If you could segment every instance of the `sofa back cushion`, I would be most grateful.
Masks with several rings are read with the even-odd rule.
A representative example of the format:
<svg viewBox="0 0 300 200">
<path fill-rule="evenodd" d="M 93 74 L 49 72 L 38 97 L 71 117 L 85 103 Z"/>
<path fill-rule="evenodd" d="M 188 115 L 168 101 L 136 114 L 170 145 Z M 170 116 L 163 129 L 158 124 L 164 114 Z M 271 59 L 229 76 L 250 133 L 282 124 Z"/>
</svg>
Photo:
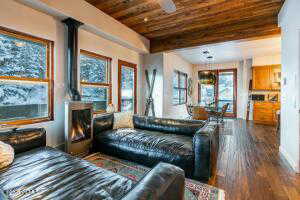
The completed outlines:
<svg viewBox="0 0 300 200">
<path fill-rule="evenodd" d="M 0 141 L 9 144 L 13 147 L 16 154 L 31 150 L 32 149 L 40 147 L 46 146 L 46 130 L 43 128 L 27 128 L 29 129 L 24 129 L 12 130 L 4 132 L 0 132 Z"/>
<path fill-rule="evenodd" d="M 134 128 L 146 130 L 165 132 L 166 133 L 179 134 L 189 136 L 193 136 L 196 132 L 197 130 L 201 128 L 205 125 L 205 121 L 193 120 L 169 119 L 165 118 L 159 118 L 143 116 L 133 115 L 133 120 Z"/>
<path fill-rule="evenodd" d="M 104 114 L 99 116 L 98 116 L 94 118 L 93 127 L 93 133 L 95 136 L 104 131 L 111 129 L 113 129 L 114 118 L 114 114 Z"/>
</svg>

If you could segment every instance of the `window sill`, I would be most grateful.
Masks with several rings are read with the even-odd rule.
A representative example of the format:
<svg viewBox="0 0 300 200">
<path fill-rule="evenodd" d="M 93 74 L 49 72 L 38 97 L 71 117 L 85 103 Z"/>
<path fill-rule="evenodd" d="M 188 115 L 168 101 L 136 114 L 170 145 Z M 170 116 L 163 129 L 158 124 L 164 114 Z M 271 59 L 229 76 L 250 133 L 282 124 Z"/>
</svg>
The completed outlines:
<svg viewBox="0 0 300 200">
<path fill-rule="evenodd" d="M 28 119 L 13 121 L 4 122 L 0 122 L 0 127 L 8 127 L 12 126 L 27 125 L 39 123 L 46 122 L 54 121 L 54 117 L 47 117 L 45 118 L 40 118 L 32 119 Z"/>
<path fill-rule="evenodd" d="M 174 106 L 185 105 L 187 103 L 185 102 L 186 103 L 174 104 L 172 105 Z"/>
</svg>

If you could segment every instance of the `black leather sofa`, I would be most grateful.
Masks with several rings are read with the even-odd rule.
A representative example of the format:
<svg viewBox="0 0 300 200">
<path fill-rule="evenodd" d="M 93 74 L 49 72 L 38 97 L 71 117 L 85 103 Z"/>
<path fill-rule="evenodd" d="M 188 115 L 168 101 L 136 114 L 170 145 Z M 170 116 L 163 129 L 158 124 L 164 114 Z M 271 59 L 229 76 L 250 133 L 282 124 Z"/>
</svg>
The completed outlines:
<svg viewBox="0 0 300 200">
<path fill-rule="evenodd" d="M 195 179 L 206 183 L 210 178 L 215 170 L 219 140 L 219 130 L 218 125 L 196 120 L 179 120 L 149 117 L 134 115 L 133 120 L 134 128 L 113 129 L 114 114 L 108 114 L 94 118 L 94 135 L 93 150 L 102 152 L 106 154 L 139 163 L 149 167 L 153 167 L 160 162 L 166 162 L 178 166 L 184 170 L 186 177 Z"/>
<path fill-rule="evenodd" d="M 135 200 L 148 199 L 155 200 L 159 199 L 164 200 L 170 199 L 179 200 L 183 200 L 184 190 L 184 172 L 178 167 L 165 163 L 161 163 L 152 170 L 138 183 L 134 184 L 131 180 L 96 166 L 79 158 L 77 158 L 63 152 L 46 146 L 46 133 L 44 129 L 28 129 L 24 130 L 11 131 L 4 133 L 0 133 L 0 141 L 11 144 L 15 148 L 16 156 L 14 162 L 9 166 L 0 170 L 0 199 L 29 199 L 82 200 L 97 200 L 104 199 Z"/>
</svg>

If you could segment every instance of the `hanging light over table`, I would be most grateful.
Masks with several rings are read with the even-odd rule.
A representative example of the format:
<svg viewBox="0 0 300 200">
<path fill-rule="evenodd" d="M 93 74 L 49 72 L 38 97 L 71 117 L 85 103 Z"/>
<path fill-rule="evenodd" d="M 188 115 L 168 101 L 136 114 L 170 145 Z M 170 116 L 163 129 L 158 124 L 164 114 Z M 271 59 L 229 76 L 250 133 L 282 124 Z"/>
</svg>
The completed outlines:
<svg viewBox="0 0 300 200">
<path fill-rule="evenodd" d="M 216 77 L 214 73 L 210 71 L 200 71 L 198 72 L 199 82 L 201 84 L 205 84 L 214 85 L 216 82 Z"/>
<path fill-rule="evenodd" d="M 216 77 L 215 73 L 211 71 L 210 65 L 208 63 L 209 70 L 205 71 L 199 71 L 198 74 L 199 83 L 201 84 L 205 84 L 214 85 L 216 82 Z M 208 56 L 207 58 L 209 61 L 210 63 L 210 61 L 213 57 L 212 56 Z M 206 52 L 205 54 L 207 54 Z"/>
</svg>

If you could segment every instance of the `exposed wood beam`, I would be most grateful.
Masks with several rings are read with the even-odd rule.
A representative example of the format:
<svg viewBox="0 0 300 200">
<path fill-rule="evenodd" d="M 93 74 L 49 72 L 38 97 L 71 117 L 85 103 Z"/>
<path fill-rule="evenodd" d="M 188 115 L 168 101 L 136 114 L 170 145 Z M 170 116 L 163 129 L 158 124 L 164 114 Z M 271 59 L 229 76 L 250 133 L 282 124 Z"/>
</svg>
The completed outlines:
<svg viewBox="0 0 300 200">
<path fill-rule="evenodd" d="M 191 31 L 197 29 L 209 28 L 219 24 L 226 24 L 239 21 L 240 20 L 244 20 L 255 19 L 260 18 L 265 20 L 265 16 L 270 17 L 270 13 L 276 13 L 279 11 L 278 8 L 274 8 L 273 6 L 265 5 L 267 6 L 262 6 L 259 10 L 252 7 L 246 9 L 242 9 L 233 13 L 230 11 L 220 13 L 213 16 L 209 16 L 199 19 L 187 21 L 180 23 L 175 23 L 161 26 L 157 27 L 153 26 L 147 30 L 139 29 L 132 28 L 136 31 L 142 34 L 149 39 L 154 38 L 161 37 L 165 35 L 171 35 L 182 32 Z"/>
<path fill-rule="evenodd" d="M 155 1 L 151 0 L 134 0 L 127 3 L 119 4 L 116 6 L 107 9 L 107 12 L 113 17 L 117 19 L 121 18 L 130 17 L 139 13 L 148 12 L 146 11 L 151 10 L 160 9 L 160 8 L 159 4 L 155 3 Z"/>
<path fill-rule="evenodd" d="M 263 20 L 259 19 L 252 21 L 243 21 L 229 25 L 221 26 L 219 25 L 213 28 L 204 30 L 202 29 L 189 32 L 182 34 L 174 35 L 167 38 L 153 39 L 150 42 L 150 52 L 153 53 L 172 50 L 177 49 L 198 46 L 222 42 L 237 40 L 245 39 L 270 35 L 276 35 L 280 34 L 280 29 L 277 25 L 277 17 L 273 16 Z"/>
<path fill-rule="evenodd" d="M 183 17 L 183 16 L 178 19 L 171 17 L 165 20 L 163 24 L 158 21 L 153 22 L 149 21 L 145 26 L 145 23 L 133 26 L 131 28 L 136 31 L 144 35 L 149 38 L 158 37 L 164 34 L 170 34 L 170 32 L 174 33 L 179 32 L 191 30 L 196 28 L 200 28 L 205 26 L 209 26 L 224 22 L 231 20 L 240 20 L 246 18 L 256 17 L 260 15 L 262 16 L 267 14 L 279 12 L 280 3 L 261 2 L 256 4 L 252 4 L 249 6 L 238 9 L 234 12 L 231 11 L 236 8 L 238 8 L 234 6 L 229 9 L 225 6 L 218 5 L 218 9 L 211 9 L 205 12 L 200 11 L 194 14 Z"/>
<path fill-rule="evenodd" d="M 208 6 L 217 5 L 224 2 L 229 1 L 227 0 L 212 0 L 210 1 L 200 1 L 202 2 L 197 1 L 189 2 L 185 2 L 190 6 L 188 7 L 177 7 L 177 11 L 174 13 L 168 14 L 163 11 L 160 7 L 157 9 L 153 9 L 146 12 L 140 13 L 138 12 L 128 17 L 116 18 L 119 20 L 123 23 L 128 26 L 132 26 L 138 24 L 143 23 L 143 19 L 146 17 L 151 20 L 160 21 L 171 18 L 172 17 L 178 19 L 180 18 L 180 15 L 188 15 L 185 13 L 189 13 L 195 10 L 203 8 L 207 8 Z M 208 9 L 205 10 L 209 10 L 209 7 Z M 231 1 L 233 0 L 228 0 Z"/>
<path fill-rule="evenodd" d="M 152 52 L 156 52 L 166 50 L 171 50 L 175 48 L 181 48 L 231 40 L 235 40 L 244 39 L 248 37 L 266 36 L 269 34 L 277 34 L 280 32 L 277 26 L 277 16 L 285 0 L 172 0 L 175 2 L 177 9 L 175 12 L 169 14 L 163 11 L 156 0 L 86 0 L 98 8 L 132 29 L 151 40 L 152 47 Z"/>
</svg>

